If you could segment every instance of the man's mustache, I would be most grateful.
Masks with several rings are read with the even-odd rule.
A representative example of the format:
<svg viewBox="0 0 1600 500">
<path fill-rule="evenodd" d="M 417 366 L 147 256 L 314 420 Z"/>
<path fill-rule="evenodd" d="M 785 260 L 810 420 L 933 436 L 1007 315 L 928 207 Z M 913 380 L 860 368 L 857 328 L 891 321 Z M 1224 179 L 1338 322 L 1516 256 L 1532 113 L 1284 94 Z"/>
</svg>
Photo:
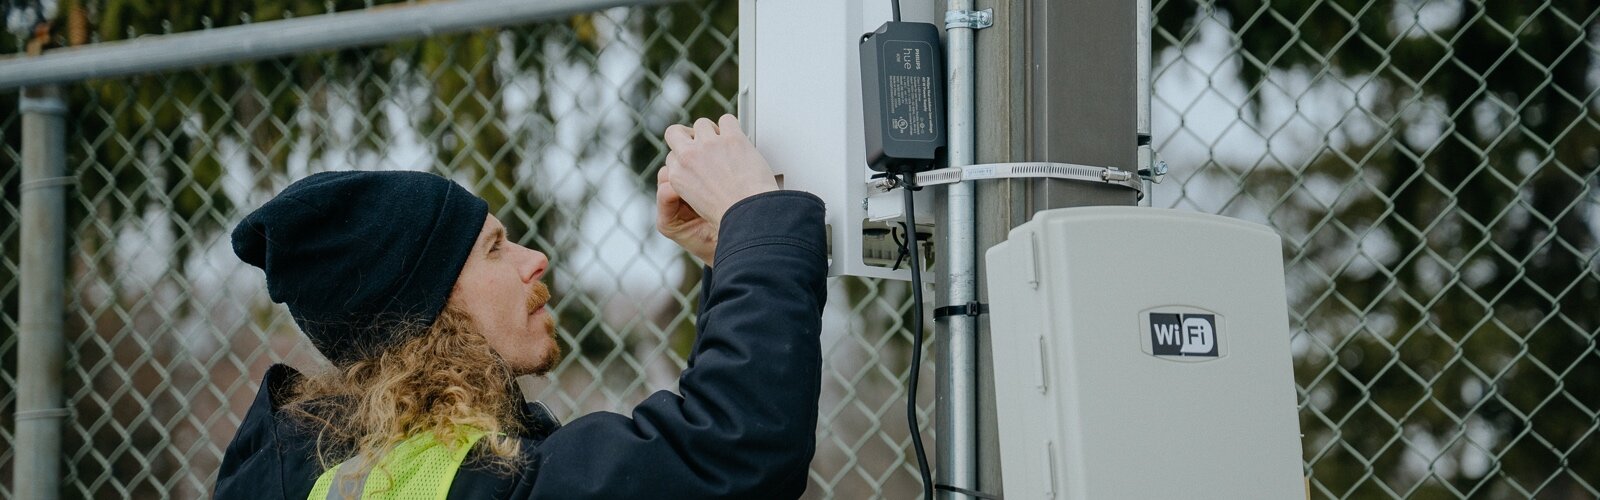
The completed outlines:
<svg viewBox="0 0 1600 500">
<path fill-rule="evenodd" d="M 527 303 L 528 310 L 530 314 L 536 311 L 537 309 L 546 305 L 550 298 L 550 292 L 548 286 L 541 281 L 536 281 L 528 296 Z"/>
</svg>

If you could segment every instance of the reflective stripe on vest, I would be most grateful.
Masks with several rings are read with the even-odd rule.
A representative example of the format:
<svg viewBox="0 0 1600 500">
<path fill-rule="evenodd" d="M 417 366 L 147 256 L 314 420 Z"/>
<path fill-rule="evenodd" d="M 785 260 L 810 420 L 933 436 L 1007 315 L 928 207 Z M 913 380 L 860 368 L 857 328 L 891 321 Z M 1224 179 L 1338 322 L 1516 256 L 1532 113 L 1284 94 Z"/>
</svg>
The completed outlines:
<svg viewBox="0 0 1600 500">
<path fill-rule="evenodd" d="M 352 458 L 325 472 L 319 477 L 309 495 L 307 500 L 364 499 L 412 500 L 444 500 L 447 495 L 457 470 L 473 446 L 485 434 L 474 429 L 462 428 L 452 446 L 446 446 L 429 433 L 420 434 L 406 439 L 379 459 L 376 467 L 362 455 Z"/>
</svg>

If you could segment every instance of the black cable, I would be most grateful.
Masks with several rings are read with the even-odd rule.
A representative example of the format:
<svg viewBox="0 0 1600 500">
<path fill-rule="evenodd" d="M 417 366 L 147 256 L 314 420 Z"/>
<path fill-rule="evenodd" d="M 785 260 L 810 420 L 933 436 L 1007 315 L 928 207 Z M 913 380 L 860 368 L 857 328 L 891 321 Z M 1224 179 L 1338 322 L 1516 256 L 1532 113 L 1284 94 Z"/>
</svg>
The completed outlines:
<svg viewBox="0 0 1600 500">
<path fill-rule="evenodd" d="M 910 256 L 914 305 L 913 349 L 908 377 L 907 416 L 912 442 L 923 484 L 924 499 L 933 500 L 933 483 L 929 465 L 921 438 L 919 420 L 917 416 L 917 383 L 919 376 L 923 345 L 923 327 L 924 305 L 920 270 L 921 266 L 917 250 L 917 232 L 914 219 L 914 191 L 918 189 L 914 182 L 915 172 L 902 172 L 906 224 L 909 228 L 907 237 L 909 245 L 906 251 Z"/>
<path fill-rule="evenodd" d="M 892 10 L 892 20 L 895 22 L 901 22 L 901 15 L 900 4 L 899 0 L 891 0 Z"/>
<path fill-rule="evenodd" d="M 892 271 L 900 268 L 902 262 L 907 258 L 909 253 L 908 244 L 903 237 L 905 233 L 896 234 L 891 228 L 891 235 L 896 244 L 899 251 L 896 259 L 894 263 L 891 267 Z"/>
</svg>

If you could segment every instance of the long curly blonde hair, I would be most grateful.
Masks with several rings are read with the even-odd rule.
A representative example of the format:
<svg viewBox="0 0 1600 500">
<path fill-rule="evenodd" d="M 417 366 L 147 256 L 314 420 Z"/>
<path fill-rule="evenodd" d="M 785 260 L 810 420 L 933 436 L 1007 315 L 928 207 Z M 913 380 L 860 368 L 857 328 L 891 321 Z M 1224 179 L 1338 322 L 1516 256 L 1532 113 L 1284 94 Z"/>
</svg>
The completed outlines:
<svg viewBox="0 0 1600 500">
<path fill-rule="evenodd" d="M 426 331 L 346 366 L 332 368 L 300 379 L 284 408 L 317 434 L 316 456 L 325 470 L 355 456 L 378 457 L 409 437 L 431 432 L 441 444 L 457 443 L 465 426 L 485 433 L 476 446 L 483 452 L 478 461 L 507 475 L 519 467 L 519 436 L 523 430 L 517 415 L 520 402 L 511 368 L 495 353 L 485 337 L 476 330 L 469 314 L 449 304 Z"/>
</svg>

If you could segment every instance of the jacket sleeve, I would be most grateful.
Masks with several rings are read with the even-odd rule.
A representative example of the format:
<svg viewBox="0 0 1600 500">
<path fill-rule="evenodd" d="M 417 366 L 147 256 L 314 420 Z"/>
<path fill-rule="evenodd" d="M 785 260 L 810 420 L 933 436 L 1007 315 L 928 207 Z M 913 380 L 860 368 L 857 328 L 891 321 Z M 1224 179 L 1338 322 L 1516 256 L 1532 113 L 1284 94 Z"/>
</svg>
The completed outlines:
<svg viewBox="0 0 1600 500">
<path fill-rule="evenodd" d="M 720 228 L 715 271 L 706 273 L 695 346 L 679 384 L 681 395 L 660 390 L 635 408 L 630 417 L 604 411 L 577 419 L 548 436 L 537 448 L 530 492 L 533 498 L 796 498 L 806 489 L 808 466 L 814 454 L 820 380 L 820 332 L 827 264 L 822 200 L 799 191 L 779 191 L 753 196 L 730 207 Z"/>
</svg>

